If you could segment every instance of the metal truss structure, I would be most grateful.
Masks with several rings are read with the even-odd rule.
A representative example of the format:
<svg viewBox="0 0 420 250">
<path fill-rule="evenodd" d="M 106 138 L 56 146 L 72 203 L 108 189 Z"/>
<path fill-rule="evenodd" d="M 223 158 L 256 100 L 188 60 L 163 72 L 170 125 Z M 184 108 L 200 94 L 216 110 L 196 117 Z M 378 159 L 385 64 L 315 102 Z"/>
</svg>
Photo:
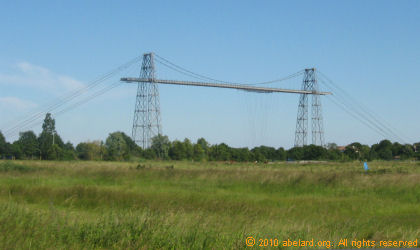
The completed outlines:
<svg viewBox="0 0 420 250">
<path fill-rule="evenodd" d="M 150 79 L 150 82 L 138 82 L 137 94 L 136 99 L 134 114 L 132 133 L 132 139 L 143 148 L 149 148 L 151 145 L 151 139 L 155 136 L 161 133 L 160 110 L 160 105 L 158 84 L 152 81 L 155 79 L 155 71 L 153 53 L 148 53 L 143 55 L 143 60 L 141 68 L 140 78 Z"/>
<path fill-rule="evenodd" d="M 320 92 L 317 83 L 315 76 L 315 69 L 306 69 L 304 77 L 303 86 L 301 90 L 274 88 L 258 87 L 250 85 L 238 84 L 232 84 L 205 82 L 178 81 L 157 79 L 155 76 L 154 57 L 154 53 L 148 53 L 143 55 L 140 77 L 136 78 L 129 77 L 121 78 L 121 81 L 138 84 L 137 94 L 134 115 L 132 134 L 132 139 L 143 148 L 150 148 L 153 137 L 162 133 L 160 118 L 160 108 L 158 84 L 167 84 L 192 86 L 225 88 L 262 93 L 287 93 L 300 94 L 298 116 L 296 129 L 295 146 L 301 146 L 306 145 L 308 117 L 308 95 L 312 95 L 312 144 L 324 145 L 320 96 L 332 94 L 329 92 Z"/>
<path fill-rule="evenodd" d="M 308 125 L 308 93 L 301 93 L 299 100 L 296 126 L 295 139 L 295 147 L 301 147 L 307 145 Z M 322 111 L 321 103 L 319 94 L 312 95 L 311 120 L 312 144 L 322 146 L 324 146 L 324 133 Z M 319 89 L 316 77 L 316 71 L 314 67 L 310 69 L 305 69 L 305 71 L 302 86 L 302 90 L 317 93 Z"/>
</svg>

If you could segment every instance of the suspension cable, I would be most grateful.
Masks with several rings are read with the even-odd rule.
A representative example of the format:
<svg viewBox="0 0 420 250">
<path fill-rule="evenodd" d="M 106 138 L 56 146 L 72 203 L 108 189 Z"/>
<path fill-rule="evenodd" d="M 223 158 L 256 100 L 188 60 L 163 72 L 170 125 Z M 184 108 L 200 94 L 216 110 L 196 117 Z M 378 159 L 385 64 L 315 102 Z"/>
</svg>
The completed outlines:
<svg viewBox="0 0 420 250">
<path fill-rule="evenodd" d="M 368 123 L 373 126 L 378 130 L 380 130 L 382 135 L 386 135 L 386 137 L 394 138 L 401 141 L 405 143 L 405 140 L 399 136 L 393 131 L 381 122 L 376 118 L 374 113 L 367 108 L 358 102 L 346 92 L 341 88 L 326 77 L 323 73 L 318 71 L 321 77 L 319 79 L 326 87 L 335 92 L 335 96 L 336 100 L 346 106 L 348 110 L 352 112 Z M 325 79 L 326 81 L 322 80 Z"/>
<path fill-rule="evenodd" d="M 19 121 L 12 127 L 6 130 L 5 131 L 5 135 L 8 136 L 14 134 L 18 131 L 29 126 L 38 119 L 42 117 L 45 113 L 52 112 L 57 109 L 75 99 L 94 88 L 100 85 L 113 76 L 119 72 L 123 70 L 127 70 L 140 60 L 142 58 L 139 56 L 135 58 L 107 73 L 103 75 L 91 82 L 87 85 L 68 93 L 61 96 L 57 98 L 49 104 L 44 105 L 40 108 L 40 111 L 33 115 L 28 118 Z"/>
<path fill-rule="evenodd" d="M 155 55 L 157 60 L 156 61 L 164 66 L 177 72 L 197 79 L 214 81 L 217 82 L 229 84 L 233 84 L 238 85 L 238 84 L 245 85 L 256 85 L 269 84 L 287 80 L 298 76 L 303 74 L 304 70 L 301 70 L 285 77 L 267 81 L 252 83 L 242 83 L 220 80 L 199 74 L 191 71 L 172 62 L 156 54 L 153 55 Z"/>
</svg>

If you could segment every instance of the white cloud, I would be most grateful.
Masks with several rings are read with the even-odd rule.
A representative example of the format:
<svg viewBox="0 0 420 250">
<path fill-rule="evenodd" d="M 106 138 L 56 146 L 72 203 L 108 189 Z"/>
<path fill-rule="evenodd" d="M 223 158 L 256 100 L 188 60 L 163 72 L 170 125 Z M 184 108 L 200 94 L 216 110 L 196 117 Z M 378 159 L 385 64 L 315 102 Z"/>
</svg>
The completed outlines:
<svg viewBox="0 0 420 250">
<path fill-rule="evenodd" d="M 28 87 L 44 91 L 56 95 L 68 91 L 77 89 L 82 87 L 85 85 L 83 83 L 69 76 L 59 74 L 41 66 L 35 65 L 28 62 L 21 62 L 15 65 L 15 72 L 11 73 L 0 73 L 0 85 L 12 85 L 17 86 Z"/>
<path fill-rule="evenodd" d="M 15 97 L 0 97 L 0 110 L 9 112 L 27 110 L 33 108 L 37 106 L 35 103 L 29 101 L 23 100 L 19 98 Z"/>
<path fill-rule="evenodd" d="M 16 64 L 17 68 L 18 68 L 23 72 L 29 74 L 41 74 L 46 75 L 51 74 L 49 70 L 43 67 L 31 64 L 27 62 L 21 62 Z"/>
</svg>

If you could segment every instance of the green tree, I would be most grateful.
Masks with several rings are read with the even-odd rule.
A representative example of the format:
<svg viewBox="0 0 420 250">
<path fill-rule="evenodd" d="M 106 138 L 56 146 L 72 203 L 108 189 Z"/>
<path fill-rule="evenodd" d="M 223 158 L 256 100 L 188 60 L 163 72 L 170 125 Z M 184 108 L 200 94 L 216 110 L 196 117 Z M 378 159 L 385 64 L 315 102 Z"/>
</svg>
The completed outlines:
<svg viewBox="0 0 420 250">
<path fill-rule="evenodd" d="M 0 130 L 0 159 L 4 158 L 6 153 L 6 142 L 5 138 Z"/>
<path fill-rule="evenodd" d="M 24 158 L 28 159 L 32 159 L 35 157 L 39 156 L 39 147 L 37 137 L 33 131 L 27 131 L 21 133 L 19 138 L 18 143 L 19 144 L 23 154 Z"/>
<path fill-rule="evenodd" d="M 356 142 L 355 142 L 346 146 L 346 147 L 343 153 L 347 156 L 352 160 L 356 160 L 360 158 L 361 154 L 361 150 L 362 146 L 360 143 Z"/>
<path fill-rule="evenodd" d="M 13 144 L 6 142 L 5 149 L 5 158 L 8 159 L 21 159 L 23 155 L 19 144 L 18 144 L 16 140 Z"/>
<path fill-rule="evenodd" d="M 87 143 L 83 142 L 80 142 L 76 147 L 77 157 L 81 160 L 88 160 L 90 159 L 89 155 L 89 151 Z"/>
<path fill-rule="evenodd" d="M 343 153 L 336 147 L 331 147 L 327 149 L 327 159 L 330 160 L 336 161 L 342 159 Z"/>
<path fill-rule="evenodd" d="M 200 144 L 194 144 L 193 149 L 193 157 L 194 161 L 202 161 L 205 157 L 205 152 L 203 148 L 202 148 Z"/>
<path fill-rule="evenodd" d="M 275 148 L 271 147 L 263 146 L 258 146 L 260 147 L 255 147 L 250 151 L 254 154 L 255 160 L 259 161 L 274 160 L 276 157 L 276 152 Z"/>
<path fill-rule="evenodd" d="M 397 142 L 395 142 L 393 143 L 391 148 L 393 157 L 400 156 L 402 152 L 403 145 Z"/>
<path fill-rule="evenodd" d="M 327 153 L 326 149 L 321 146 L 319 146 L 311 144 L 312 145 L 305 145 L 303 148 L 303 159 L 306 160 L 317 160 L 326 159 Z"/>
<path fill-rule="evenodd" d="M 284 148 L 281 147 L 277 149 L 275 153 L 275 156 L 273 160 L 284 161 L 287 159 L 287 153 Z"/>
<path fill-rule="evenodd" d="M 185 148 L 183 143 L 177 140 L 175 140 L 171 145 L 170 149 L 169 150 L 169 157 L 174 160 L 182 160 L 186 158 Z"/>
<path fill-rule="evenodd" d="M 210 144 L 203 138 L 199 138 L 196 143 L 197 144 L 199 144 L 204 151 L 205 157 L 207 160 L 209 157 L 209 152 Z"/>
<path fill-rule="evenodd" d="M 410 158 L 414 157 L 415 152 L 414 151 L 414 147 L 412 145 L 406 144 L 404 145 L 403 145 L 401 149 L 400 154 L 402 160 L 410 159 Z"/>
<path fill-rule="evenodd" d="M 122 132 L 121 133 L 127 145 L 129 152 L 130 155 L 139 156 L 143 155 L 142 154 L 143 149 L 135 143 L 133 139 L 125 134 L 126 133 Z"/>
<path fill-rule="evenodd" d="M 165 136 L 158 134 L 158 135 L 153 137 L 152 139 L 152 143 L 151 148 L 159 159 L 168 159 L 168 153 L 171 146 L 171 144 L 167 136 Z"/>
<path fill-rule="evenodd" d="M 392 154 L 394 158 L 396 157 L 400 157 L 400 159 L 408 159 L 413 157 L 414 155 L 415 148 L 414 145 L 411 145 L 407 144 L 403 145 L 397 142 L 396 142 L 392 144 Z"/>
<path fill-rule="evenodd" d="M 247 148 L 231 148 L 231 160 L 242 162 L 250 161 L 253 160 L 253 156 L 249 149 Z"/>
<path fill-rule="evenodd" d="M 222 143 L 218 145 L 214 145 L 209 148 L 209 153 L 211 160 L 222 161 L 226 161 L 231 159 L 231 151 L 229 146 L 224 143 Z"/>
<path fill-rule="evenodd" d="M 377 149 L 376 147 L 376 152 L 379 158 L 383 160 L 392 160 L 393 157 L 392 152 L 392 143 L 388 140 L 382 140 L 378 145 Z"/>
<path fill-rule="evenodd" d="M 51 150 L 51 154 L 49 155 L 49 159 L 52 160 L 58 160 L 63 159 L 64 155 L 64 152 L 62 148 L 57 144 L 53 144 Z"/>
<path fill-rule="evenodd" d="M 207 152 L 209 147 L 210 147 L 210 145 L 204 138 L 200 138 L 197 140 L 197 144 L 201 144 L 200 145 L 205 152 Z"/>
<path fill-rule="evenodd" d="M 62 159 L 65 160 L 76 160 L 77 158 L 74 146 L 73 145 L 71 142 L 67 142 L 67 143 L 63 145 L 63 154 Z"/>
<path fill-rule="evenodd" d="M 369 154 L 369 158 L 370 160 L 374 160 L 379 159 L 379 157 L 377 151 L 379 147 L 379 144 L 373 144 L 371 147 L 371 149 Z"/>
<path fill-rule="evenodd" d="M 92 142 L 87 142 L 79 143 L 76 147 L 77 157 L 82 160 L 102 160 L 103 158 L 104 153 L 102 143 L 101 141 L 94 141 Z M 111 158 L 114 160 L 122 160 L 117 157 L 119 156 L 113 156 L 109 158 Z M 112 152 L 115 153 L 116 151 Z"/>
<path fill-rule="evenodd" d="M 42 126 L 43 132 L 45 132 L 51 134 L 55 133 L 55 121 L 52 117 L 51 113 L 47 113 Z"/>
<path fill-rule="evenodd" d="M 327 146 L 326 146 L 328 150 L 333 149 L 337 149 L 338 147 L 339 146 L 335 143 L 327 143 Z"/>
<path fill-rule="evenodd" d="M 145 149 L 143 152 L 143 156 L 144 158 L 152 160 L 153 159 L 157 159 L 157 157 L 156 153 L 153 149 L 149 148 Z"/>
<path fill-rule="evenodd" d="M 256 150 L 252 151 L 251 149 L 251 152 L 253 156 L 253 160 L 254 160 L 258 162 L 265 162 L 267 160 L 264 154 L 259 150 Z"/>
<path fill-rule="evenodd" d="M 185 154 L 186 158 L 190 160 L 194 158 L 193 157 L 194 151 L 193 146 L 191 142 L 188 138 L 185 138 L 183 142 L 185 151 Z"/>
<path fill-rule="evenodd" d="M 414 143 L 413 146 L 415 152 L 420 152 L 420 142 L 416 142 L 418 143 Z"/>
<path fill-rule="evenodd" d="M 415 143 L 413 144 L 413 148 L 414 152 L 413 155 L 417 160 L 420 160 L 420 142 Z"/>
<path fill-rule="evenodd" d="M 304 157 L 304 151 L 302 147 L 293 147 L 287 151 L 287 156 L 288 160 L 302 160 Z"/>
<path fill-rule="evenodd" d="M 360 157 L 359 159 L 364 161 L 368 160 L 372 160 L 370 158 L 370 150 L 371 150 L 369 146 L 367 145 L 362 145 L 360 149 Z"/>
<path fill-rule="evenodd" d="M 42 128 L 43 129 L 39 137 L 38 138 L 38 142 L 41 155 L 42 159 L 54 159 L 56 156 L 56 152 L 57 152 L 56 148 L 53 148 L 53 144 L 55 144 L 56 131 L 55 130 L 55 121 L 52 117 L 50 113 L 47 113 L 43 123 Z"/>
<path fill-rule="evenodd" d="M 116 132 L 109 134 L 109 135 L 106 140 L 105 144 L 107 151 L 106 159 L 109 160 L 118 160 L 116 161 L 127 160 L 129 157 L 129 149 L 124 138 L 124 137 L 121 132 Z"/>
<path fill-rule="evenodd" d="M 370 147 L 367 145 L 362 145 L 362 144 L 358 142 L 354 142 L 346 146 L 346 147 L 343 153 L 344 153 L 345 157 L 346 155 L 349 159 L 354 160 L 370 160 L 372 155 L 371 155 L 370 151 Z"/>
</svg>

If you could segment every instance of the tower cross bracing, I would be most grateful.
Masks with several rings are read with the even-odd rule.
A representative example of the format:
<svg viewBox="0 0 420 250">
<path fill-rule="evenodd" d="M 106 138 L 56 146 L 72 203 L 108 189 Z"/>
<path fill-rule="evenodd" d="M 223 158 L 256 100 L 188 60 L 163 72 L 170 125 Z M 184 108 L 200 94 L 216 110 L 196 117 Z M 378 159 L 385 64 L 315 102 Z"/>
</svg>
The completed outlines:
<svg viewBox="0 0 420 250">
<path fill-rule="evenodd" d="M 162 133 L 160 113 L 160 105 L 158 84 L 167 84 L 206 87 L 226 88 L 261 93 L 285 93 L 300 94 L 298 109 L 298 115 L 296 127 L 295 142 L 295 146 L 300 146 L 307 145 L 308 123 L 308 96 L 312 95 L 312 107 L 311 111 L 312 123 L 312 144 L 324 146 L 324 136 L 321 105 L 320 98 L 321 95 L 329 95 L 332 93 L 319 91 L 318 85 L 316 79 L 315 69 L 305 69 L 303 82 L 301 90 L 276 88 L 258 87 L 250 85 L 225 83 L 206 82 L 181 81 L 158 79 L 155 74 L 154 53 L 148 53 L 143 55 L 143 60 L 141 68 L 140 77 L 138 78 L 129 77 L 121 78 L 121 82 L 138 83 L 133 123 L 132 134 L 132 139 L 139 145 L 144 148 L 149 148 L 153 137 Z"/>
</svg>

